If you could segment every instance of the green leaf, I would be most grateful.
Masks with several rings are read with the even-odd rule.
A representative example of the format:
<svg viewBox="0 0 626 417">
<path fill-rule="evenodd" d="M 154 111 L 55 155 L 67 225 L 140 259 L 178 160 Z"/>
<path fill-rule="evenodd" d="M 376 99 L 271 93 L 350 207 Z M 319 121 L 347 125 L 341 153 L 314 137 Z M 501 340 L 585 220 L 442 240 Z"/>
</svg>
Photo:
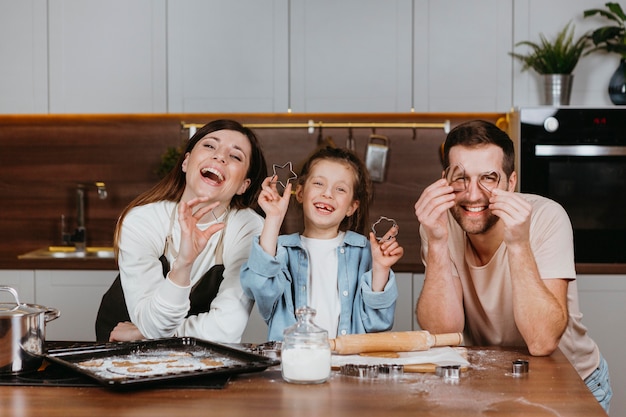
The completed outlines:
<svg viewBox="0 0 626 417">
<path fill-rule="evenodd" d="M 571 74 L 576 66 L 585 49 L 588 45 L 588 36 L 584 35 L 574 40 L 574 26 L 569 22 L 557 35 L 554 42 L 550 42 L 544 34 L 539 34 L 540 42 L 524 41 L 519 42 L 514 46 L 528 46 L 532 51 L 526 55 L 513 52 L 509 54 L 523 63 L 522 70 L 532 69 L 541 74 Z"/>
<path fill-rule="evenodd" d="M 617 23 L 614 25 L 604 26 L 594 30 L 588 37 L 592 42 L 594 47 L 587 51 L 585 55 L 598 51 L 602 51 L 610 53 L 616 53 L 620 55 L 624 58 L 626 57 L 626 26 L 625 28 L 626 15 L 621 6 L 617 3 L 609 2 L 605 4 L 606 9 L 591 9 L 584 11 L 584 18 L 588 17 L 598 15 L 608 20 Z"/>
<path fill-rule="evenodd" d="M 619 3 L 614 3 L 608 2 L 610 3 L 606 3 L 606 5 L 612 13 L 618 17 L 622 22 L 626 20 L 626 16 L 623 11 Z"/>
</svg>

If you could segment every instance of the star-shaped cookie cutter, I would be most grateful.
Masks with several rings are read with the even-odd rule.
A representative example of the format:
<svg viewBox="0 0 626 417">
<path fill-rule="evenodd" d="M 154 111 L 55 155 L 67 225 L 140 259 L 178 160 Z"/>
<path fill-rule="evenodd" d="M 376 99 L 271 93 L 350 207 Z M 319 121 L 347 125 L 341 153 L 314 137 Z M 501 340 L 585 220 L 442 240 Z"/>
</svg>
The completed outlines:
<svg viewBox="0 0 626 417">
<path fill-rule="evenodd" d="M 398 235 L 399 229 L 399 227 L 397 223 L 394 219 L 383 216 L 382 216 L 372 225 L 371 229 L 375 236 L 378 241 L 380 241 L 383 239 L 384 235 L 388 230 L 392 228 L 395 230 L 395 234 L 389 236 L 387 240 L 388 240 Z M 383 222 L 392 223 L 390 227 L 386 229 L 382 236 L 379 237 L 377 232 L 376 230 L 376 226 Z"/>
<path fill-rule="evenodd" d="M 276 176 L 277 180 L 274 183 L 280 184 L 283 188 L 284 189 L 289 182 L 289 181 L 294 180 L 298 178 L 297 174 L 293 171 L 293 167 L 292 162 L 291 163 L 290 161 L 282 165 L 274 164 L 273 165 L 273 174 L 272 178 Z M 277 169 L 283 169 L 287 168 L 288 167 L 290 176 L 287 178 L 286 183 L 284 183 L 278 179 L 279 177 L 278 172 L 277 174 Z"/>
</svg>

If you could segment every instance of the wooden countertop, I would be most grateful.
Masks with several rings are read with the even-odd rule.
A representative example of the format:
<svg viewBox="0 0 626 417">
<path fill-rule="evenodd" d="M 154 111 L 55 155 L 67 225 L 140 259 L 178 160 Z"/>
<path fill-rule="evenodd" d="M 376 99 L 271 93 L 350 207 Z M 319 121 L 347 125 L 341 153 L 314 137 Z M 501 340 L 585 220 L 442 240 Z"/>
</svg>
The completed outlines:
<svg viewBox="0 0 626 417">
<path fill-rule="evenodd" d="M 430 373 L 405 375 L 396 380 L 383 378 L 366 380 L 341 375 L 335 371 L 328 382 L 318 385 L 293 385 L 283 381 L 278 367 L 257 373 L 236 376 L 222 390 L 190 389 L 151 389 L 127 392 L 115 392 L 102 388 L 0 387 L 0 402 L 3 416 L 38 417 L 97 416 L 167 416 L 182 415 L 186 417 L 203 416 L 334 416 L 350 417 L 387 416 L 475 416 L 479 415 L 500 416 L 607 416 L 563 354 L 559 351 L 548 357 L 530 357 L 525 349 L 469 348 L 469 356 L 471 367 L 454 383 Z M 514 377 L 511 373 L 512 360 L 528 359 L 530 372 L 524 377 Z"/>
</svg>

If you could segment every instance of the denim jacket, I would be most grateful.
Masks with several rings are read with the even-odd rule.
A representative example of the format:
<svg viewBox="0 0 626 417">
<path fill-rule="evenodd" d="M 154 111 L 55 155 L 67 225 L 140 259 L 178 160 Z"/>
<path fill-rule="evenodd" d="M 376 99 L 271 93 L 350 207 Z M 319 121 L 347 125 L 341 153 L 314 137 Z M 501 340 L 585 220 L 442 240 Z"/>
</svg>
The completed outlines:
<svg viewBox="0 0 626 417">
<path fill-rule="evenodd" d="M 260 246 L 258 236 L 253 240 L 250 257 L 241 267 L 241 283 L 245 293 L 256 301 L 258 310 L 269 327 L 268 341 L 282 340 L 284 330 L 296 322 L 295 312 L 297 308 L 306 306 L 308 301 L 308 255 L 301 243 L 300 234 L 279 235 L 276 257 L 269 256 Z M 392 328 L 398 292 L 394 274 L 390 269 L 389 279 L 383 291 L 375 292 L 371 290 L 372 276 L 372 262 L 370 244 L 366 237 L 347 230 L 343 243 L 337 248 L 338 262 L 338 287 L 341 309 L 338 327 L 338 335 L 386 331 Z"/>
</svg>

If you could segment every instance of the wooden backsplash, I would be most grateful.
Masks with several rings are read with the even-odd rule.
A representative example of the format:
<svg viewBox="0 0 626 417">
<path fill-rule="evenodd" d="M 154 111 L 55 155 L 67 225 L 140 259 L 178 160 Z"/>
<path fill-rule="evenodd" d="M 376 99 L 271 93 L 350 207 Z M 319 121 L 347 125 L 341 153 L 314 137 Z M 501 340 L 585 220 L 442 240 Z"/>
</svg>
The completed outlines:
<svg viewBox="0 0 626 417">
<path fill-rule="evenodd" d="M 324 123 L 360 123 L 441 122 L 448 119 L 452 127 L 463 121 L 479 118 L 495 122 L 504 114 L 424 114 L 177 114 L 155 115 L 32 115 L 0 116 L 0 204 L 2 212 L 0 220 L 0 269 L 36 269 L 30 262 L 17 260 L 17 255 L 45 246 L 61 243 L 61 216 L 65 215 L 69 232 L 75 228 L 76 206 L 76 184 L 105 181 L 109 198 L 100 201 L 94 187 L 87 190 L 86 221 L 89 246 L 111 246 L 113 229 L 119 212 L 137 195 L 158 181 L 156 173 L 162 155 L 168 147 L 177 146 L 188 137 L 188 131 L 182 129 L 181 122 L 204 123 L 219 118 L 230 118 L 245 123 L 305 123 L 311 120 Z M 442 129 L 417 129 L 413 129 L 377 128 L 375 133 L 389 137 L 388 167 L 385 181 L 374 185 L 374 202 L 370 211 L 371 223 L 382 215 L 396 219 L 400 227 L 399 239 L 405 250 L 405 256 L 394 269 L 405 272 L 419 272 L 423 270 L 419 255 L 418 223 L 414 214 L 414 204 L 423 189 L 440 175 L 439 148 L 446 135 Z M 312 134 L 302 128 L 256 128 L 257 133 L 262 143 L 270 171 L 273 164 L 283 164 L 290 161 L 297 167 L 317 147 L 319 130 Z M 353 133 L 357 152 L 364 157 L 372 128 L 354 128 Z M 349 129 L 323 127 L 322 139 L 330 138 L 338 146 L 345 146 Z M 291 210 L 284 227 L 285 232 L 297 231 L 300 226 L 295 210 Z"/>
</svg>

